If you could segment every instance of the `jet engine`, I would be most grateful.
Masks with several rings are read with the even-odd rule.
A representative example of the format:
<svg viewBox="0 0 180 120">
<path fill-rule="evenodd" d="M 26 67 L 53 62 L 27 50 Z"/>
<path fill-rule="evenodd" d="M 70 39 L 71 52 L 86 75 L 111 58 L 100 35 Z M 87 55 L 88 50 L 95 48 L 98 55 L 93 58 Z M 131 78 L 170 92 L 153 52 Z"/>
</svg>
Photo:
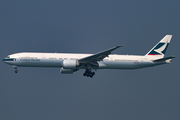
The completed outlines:
<svg viewBox="0 0 180 120">
<path fill-rule="evenodd" d="M 76 69 L 76 68 L 79 64 L 80 63 L 76 60 L 64 60 L 63 63 L 63 68 L 66 69 Z"/>
<path fill-rule="evenodd" d="M 60 71 L 62 74 L 71 74 L 75 71 L 74 70 L 70 69 L 65 69 L 61 68 Z"/>
</svg>

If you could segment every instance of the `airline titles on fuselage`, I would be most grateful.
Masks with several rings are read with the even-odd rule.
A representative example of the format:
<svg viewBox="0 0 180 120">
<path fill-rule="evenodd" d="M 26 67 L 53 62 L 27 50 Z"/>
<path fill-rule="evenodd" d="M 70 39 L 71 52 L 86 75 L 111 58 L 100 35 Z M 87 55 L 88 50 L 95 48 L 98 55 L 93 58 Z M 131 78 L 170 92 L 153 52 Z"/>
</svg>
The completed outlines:
<svg viewBox="0 0 180 120">
<path fill-rule="evenodd" d="M 28 61 L 29 63 L 29 61 L 33 62 L 37 62 L 41 60 L 39 59 L 20 59 L 20 61 L 24 61 L 24 62 Z"/>
</svg>

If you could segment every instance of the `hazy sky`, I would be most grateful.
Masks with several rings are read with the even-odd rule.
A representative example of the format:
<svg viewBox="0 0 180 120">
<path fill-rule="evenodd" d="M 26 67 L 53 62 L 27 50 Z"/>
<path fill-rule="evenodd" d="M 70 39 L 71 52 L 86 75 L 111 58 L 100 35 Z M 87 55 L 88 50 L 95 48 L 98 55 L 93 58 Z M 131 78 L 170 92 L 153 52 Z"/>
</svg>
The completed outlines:
<svg viewBox="0 0 180 120">
<path fill-rule="evenodd" d="M 136 70 L 98 70 L 95 76 L 91 79 L 83 76 L 84 70 L 80 70 L 71 75 L 64 75 L 59 72 L 61 68 L 18 68 L 19 73 L 15 74 L 13 68 L 1 61 L 0 64 L 1 69 L 0 76 L 0 119 L 3 120 L 121 120 L 180 120 L 180 65 L 179 61 L 180 41 L 180 1 L 174 0 L 153 0 L 149 1 L 141 0 L 110 0 L 93 0 L 89 1 L 79 0 L 32 0 L 28 1 L 24 0 L 1 0 L 0 4 L 0 56 L 1 60 L 9 54 L 20 52 L 46 52 L 95 53 L 121 44 L 125 45 L 112 53 L 119 54 L 131 54 L 144 55 L 158 42 L 167 34 L 174 35 L 167 51 L 166 56 L 174 55 L 178 58 L 173 59 L 172 64 Z"/>
</svg>

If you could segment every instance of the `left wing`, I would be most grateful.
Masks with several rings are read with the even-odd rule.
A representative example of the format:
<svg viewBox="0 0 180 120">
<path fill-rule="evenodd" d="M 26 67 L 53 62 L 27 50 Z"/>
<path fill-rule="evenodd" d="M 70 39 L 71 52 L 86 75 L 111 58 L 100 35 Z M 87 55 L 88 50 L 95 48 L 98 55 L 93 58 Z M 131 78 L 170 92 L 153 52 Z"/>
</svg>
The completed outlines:
<svg viewBox="0 0 180 120">
<path fill-rule="evenodd" d="M 88 63 L 93 64 L 93 63 L 96 64 L 98 60 L 99 61 L 102 61 L 106 56 L 107 58 L 110 53 L 111 55 L 111 52 L 120 47 L 122 47 L 122 44 L 121 46 L 117 46 L 107 50 L 97 53 L 92 55 L 78 60 L 80 64 L 81 63 L 85 63 L 84 64 Z"/>
</svg>

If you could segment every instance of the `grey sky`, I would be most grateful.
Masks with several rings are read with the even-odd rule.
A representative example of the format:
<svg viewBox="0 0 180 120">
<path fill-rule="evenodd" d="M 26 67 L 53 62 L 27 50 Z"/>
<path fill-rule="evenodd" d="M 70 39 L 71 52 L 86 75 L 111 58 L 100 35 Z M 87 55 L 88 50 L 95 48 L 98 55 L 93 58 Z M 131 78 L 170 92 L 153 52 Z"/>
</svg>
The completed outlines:
<svg viewBox="0 0 180 120">
<path fill-rule="evenodd" d="M 113 1 L 105 0 L 87 1 L 75 0 L 56 1 L 58 0 L 33 0 L 29 1 L 19 0 L 9 0 L 4 1 L 0 1 L 0 58 L 2 59 L 9 54 L 26 51 L 31 52 L 48 52 L 95 53 L 110 48 L 114 46 L 123 44 L 124 46 L 112 52 L 118 54 L 133 54 L 144 55 L 161 39 L 167 34 L 174 35 L 167 51 L 166 56 L 174 55 L 178 58 L 174 59 L 172 64 L 136 70 L 98 70 L 93 79 L 81 76 L 85 71 L 81 70 L 71 75 L 66 75 L 60 74 L 59 69 L 55 68 L 19 68 L 19 73 L 15 75 L 14 69 L 0 61 L 1 70 L 0 77 L 0 120 L 37 120 L 41 119 L 46 120 L 71 120 L 117 120 L 121 119 L 126 120 L 180 120 L 180 99 L 179 92 L 180 80 L 179 69 L 180 21 L 180 1 L 156 0 L 147 1 L 141 0 L 134 1 L 130 0 Z"/>
</svg>

